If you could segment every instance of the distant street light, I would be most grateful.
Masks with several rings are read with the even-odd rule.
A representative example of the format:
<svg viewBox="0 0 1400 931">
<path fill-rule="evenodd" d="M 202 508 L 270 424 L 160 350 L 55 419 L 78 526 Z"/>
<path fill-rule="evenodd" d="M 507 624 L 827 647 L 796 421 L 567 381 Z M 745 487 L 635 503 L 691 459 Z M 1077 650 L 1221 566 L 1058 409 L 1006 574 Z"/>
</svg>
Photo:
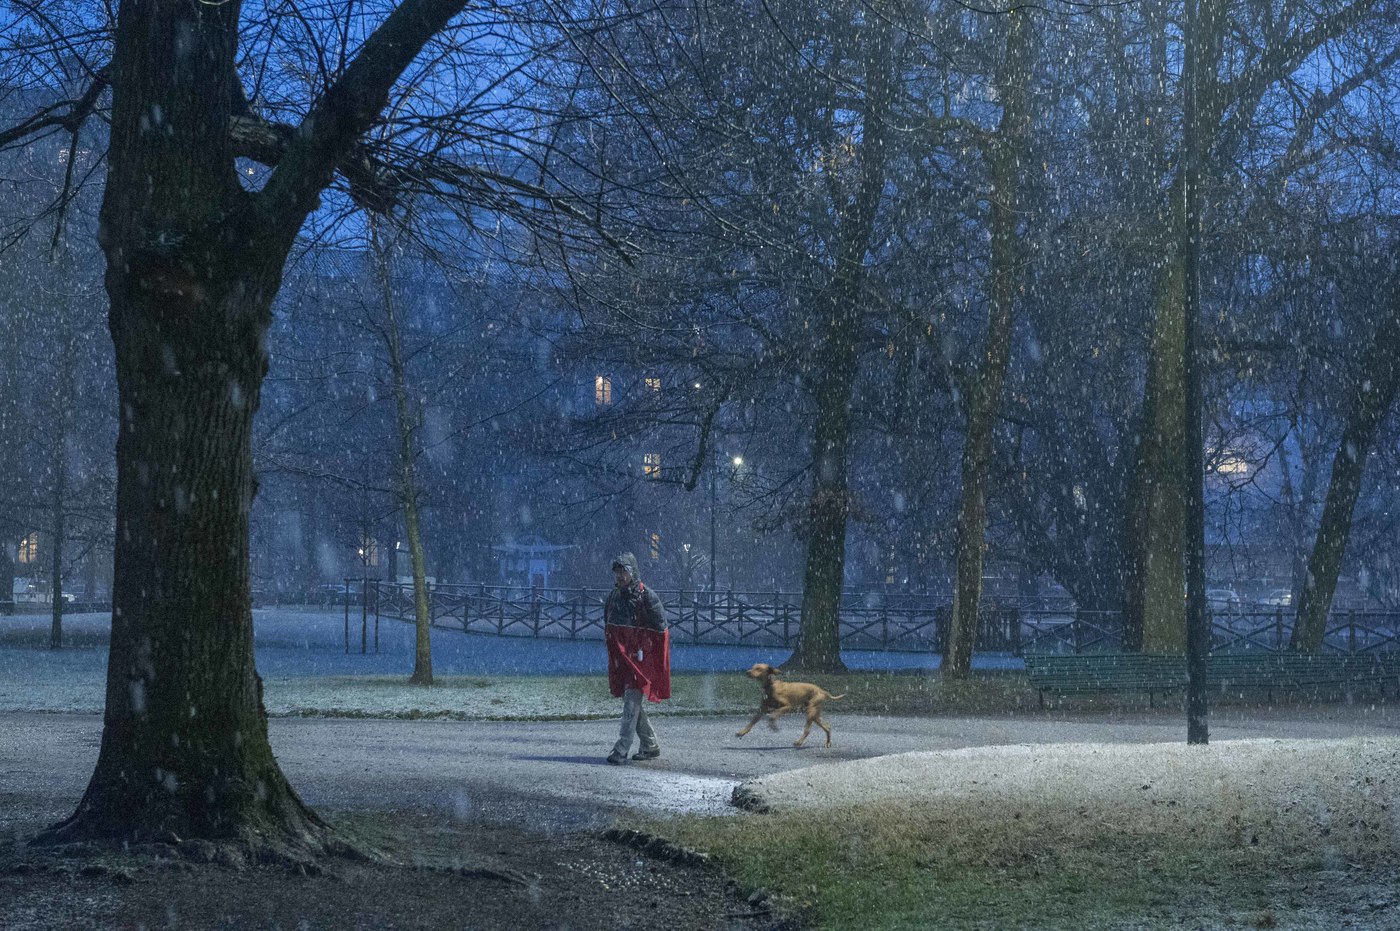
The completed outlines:
<svg viewBox="0 0 1400 931">
<path fill-rule="evenodd" d="M 739 467 L 743 465 L 743 460 L 742 456 L 735 455 L 732 460 L 734 466 Z"/>
</svg>

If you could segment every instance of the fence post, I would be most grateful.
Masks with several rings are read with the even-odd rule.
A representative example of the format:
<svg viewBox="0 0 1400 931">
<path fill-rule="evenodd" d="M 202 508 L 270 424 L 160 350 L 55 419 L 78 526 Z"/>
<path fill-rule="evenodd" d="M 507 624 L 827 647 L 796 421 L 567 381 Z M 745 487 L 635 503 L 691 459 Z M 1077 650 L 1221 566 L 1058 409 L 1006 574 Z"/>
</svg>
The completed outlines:
<svg viewBox="0 0 1400 931">
<path fill-rule="evenodd" d="M 1275 646 L 1276 650 L 1282 650 L 1283 646 L 1283 613 L 1281 607 L 1276 607 L 1275 626 Z"/>
<path fill-rule="evenodd" d="M 1357 651 L 1356 648 L 1355 609 L 1348 610 L 1348 635 L 1349 653 L 1354 655 Z"/>
<path fill-rule="evenodd" d="M 342 594 L 344 614 L 344 632 L 345 652 L 348 656 L 350 652 L 350 642 L 349 638 L 350 634 L 349 621 L 349 580 L 342 578 Z"/>
<path fill-rule="evenodd" d="M 1010 630 L 1010 643 L 1012 656 L 1022 656 L 1022 634 L 1021 607 L 1011 609 L 1009 618 Z"/>
<path fill-rule="evenodd" d="M 380 604 L 380 596 L 379 585 L 376 581 L 375 589 L 374 622 L 374 651 L 377 655 L 379 651 Z"/>
</svg>

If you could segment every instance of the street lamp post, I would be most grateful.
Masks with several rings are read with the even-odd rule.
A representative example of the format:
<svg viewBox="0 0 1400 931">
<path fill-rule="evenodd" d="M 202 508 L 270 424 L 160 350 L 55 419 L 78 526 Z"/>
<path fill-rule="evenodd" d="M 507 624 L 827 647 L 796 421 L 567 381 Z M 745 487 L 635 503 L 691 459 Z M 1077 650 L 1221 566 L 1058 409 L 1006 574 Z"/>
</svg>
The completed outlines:
<svg viewBox="0 0 1400 931">
<path fill-rule="evenodd" d="M 716 590 L 717 490 L 718 450 L 712 447 L 710 485 L 710 592 L 713 601 Z M 743 465 L 743 456 L 736 455 L 731 458 L 733 466 L 736 470 Z"/>
</svg>

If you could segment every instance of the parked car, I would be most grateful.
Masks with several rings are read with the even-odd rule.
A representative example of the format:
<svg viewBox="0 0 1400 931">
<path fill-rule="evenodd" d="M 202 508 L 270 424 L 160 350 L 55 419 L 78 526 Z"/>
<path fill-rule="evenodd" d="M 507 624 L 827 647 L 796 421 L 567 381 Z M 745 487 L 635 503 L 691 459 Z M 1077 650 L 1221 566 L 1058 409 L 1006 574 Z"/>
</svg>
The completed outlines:
<svg viewBox="0 0 1400 931">
<path fill-rule="evenodd" d="M 1259 600 L 1259 604 L 1271 607 L 1291 607 L 1292 601 L 1292 593 L 1290 589 L 1283 588 L 1279 588 L 1270 591 L 1268 594 Z"/>
<path fill-rule="evenodd" d="M 1242 602 L 1238 593 L 1229 589 L 1207 589 L 1206 594 L 1206 599 L 1209 606 L 1216 611 L 1222 610 L 1235 612 L 1239 610 Z"/>
<path fill-rule="evenodd" d="M 362 586 L 358 584 L 326 583 L 315 587 L 308 595 L 308 603 L 317 605 L 338 606 L 345 604 L 348 597 L 350 604 L 359 604 L 361 600 Z"/>
</svg>

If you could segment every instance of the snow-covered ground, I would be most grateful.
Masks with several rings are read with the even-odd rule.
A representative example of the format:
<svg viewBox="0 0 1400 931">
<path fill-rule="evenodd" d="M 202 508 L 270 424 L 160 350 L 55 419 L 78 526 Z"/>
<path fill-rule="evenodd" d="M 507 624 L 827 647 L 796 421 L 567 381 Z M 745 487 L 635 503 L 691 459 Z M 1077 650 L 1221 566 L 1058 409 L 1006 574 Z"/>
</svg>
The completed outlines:
<svg viewBox="0 0 1400 931">
<path fill-rule="evenodd" d="M 1161 817 L 1178 820 L 1202 806 L 1219 807 L 1272 824 L 1296 809 L 1321 824 L 1367 817 L 1394 839 L 1400 839 L 1400 739 L 1368 737 L 1339 740 L 1259 739 L 1217 741 L 1202 747 L 1180 743 L 1072 743 L 993 746 L 897 754 L 780 772 L 745 783 L 740 793 L 753 807 L 779 812 L 877 802 L 974 804 L 985 811 L 1005 811 L 1010 804 L 1074 811 L 1088 805 L 1097 819 L 1141 821 Z M 1367 808 L 1367 812 L 1350 811 L 1341 804 L 1344 797 Z"/>
<path fill-rule="evenodd" d="M 265 681 L 265 699 L 269 713 L 444 714 L 473 717 L 614 714 L 616 702 L 590 680 L 545 695 L 516 676 L 599 676 L 606 668 L 601 642 L 502 637 L 437 629 L 432 634 L 434 674 L 441 677 L 481 677 L 464 688 L 433 690 L 410 689 L 384 678 L 407 677 L 413 665 L 414 631 L 410 625 L 385 620 L 379 628 L 377 654 L 372 617 L 363 632 L 359 616 L 351 612 L 350 653 L 346 652 L 345 619 L 341 611 L 272 609 L 254 611 L 256 663 Z M 81 614 L 64 617 L 65 648 L 55 652 L 46 648 L 49 619 L 41 615 L 0 616 L 0 711 L 102 711 L 110 617 L 105 614 Z M 781 662 L 787 651 L 766 647 L 676 645 L 673 649 L 673 671 L 736 671 L 757 662 Z M 848 651 L 842 655 L 852 669 L 933 668 L 939 659 L 931 654 Z M 978 665 L 1019 667 L 1018 659 L 979 656 Z M 707 710 L 703 689 L 695 708 Z M 361 654 L 362 633 L 368 652 Z"/>
</svg>

